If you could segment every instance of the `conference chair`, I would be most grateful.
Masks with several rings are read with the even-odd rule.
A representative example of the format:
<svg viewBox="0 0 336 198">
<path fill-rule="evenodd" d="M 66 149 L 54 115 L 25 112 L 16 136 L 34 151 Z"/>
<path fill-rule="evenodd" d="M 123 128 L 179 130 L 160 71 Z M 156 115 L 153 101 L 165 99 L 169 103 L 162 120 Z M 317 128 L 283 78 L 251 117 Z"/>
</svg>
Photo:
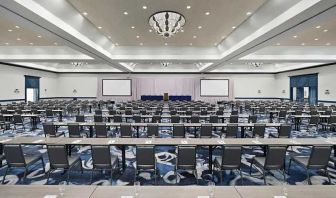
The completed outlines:
<svg viewBox="0 0 336 198">
<path fill-rule="evenodd" d="M 2 114 L 0 114 L 0 125 L 1 129 L 5 130 L 4 131 L 10 126 L 10 122 L 7 122 Z"/>
<path fill-rule="evenodd" d="M 100 109 L 96 109 L 95 111 L 95 115 L 102 115 L 102 110 Z"/>
<path fill-rule="evenodd" d="M 125 138 L 132 138 L 133 136 L 131 125 L 132 124 L 125 123 L 121 123 L 120 126 L 120 137 Z"/>
<path fill-rule="evenodd" d="M 249 115 L 248 119 L 248 123 L 257 123 L 257 115 Z"/>
<path fill-rule="evenodd" d="M 153 115 L 152 119 L 152 123 L 161 123 L 161 119 L 162 119 L 161 115 Z"/>
<path fill-rule="evenodd" d="M 136 148 L 136 168 L 135 170 L 134 181 L 137 181 L 137 177 L 140 171 L 150 171 L 154 172 L 155 186 L 157 183 L 157 177 L 158 177 L 156 164 L 155 151 L 155 147 L 152 145 L 138 145 Z"/>
<path fill-rule="evenodd" d="M 311 127 L 316 127 L 316 131 L 318 131 L 318 127 L 320 120 L 319 115 L 313 115 L 309 118 L 309 122 L 307 126 L 307 130 Z"/>
<path fill-rule="evenodd" d="M 107 128 L 105 123 L 95 123 L 95 127 L 96 137 L 99 138 L 107 138 L 108 136 Z"/>
<path fill-rule="evenodd" d="M 170 115 L 176 115 L 177 113 L 177 111 L 175 110 L 170 110 Z"/>
<path fill-rule="evenodd" d="M 185 138 L 185 129 L 184 124 L 174 124 L 173 127 L 173 138 Z"/>
<path fill-rule="evenodd" d="M 135 123 L 141 123 L 141 116 L 139 115 L 133 115 L 134 124 Z"/>
<path fill-rule="evenodd" d="M 199 123 L 200 121 L 200 117 L 197 115 L 192 115 L 190 121 L 192 123 Z"/>
<path fill-rule="evenodd" d="M 117 123 L 121 123 L 122 121 L 122 116 L 120 115 L 114 115 L 113 118 L 113 122 Z"/>
<path fill-rule="evenodd" d="M 101 172 L 104 170 L 108 170 L 110 171 L 111 183 L 112 185 L 112 181 L 114 170 L 115 170 L 120 168 L 119 163 L 118 157 L 114 155 L 111 155 L 110 148 L 110 146 L 108 145 L 91 145 L 92 161 L 93 168 L 92 169 L 90 183 L 92 183 L 93 178 L 95 170 L 100 170 Z"/>
<path fill-rule="evenodd" d="M 108 113 L 110 115 L 116 115 L 117 114 L 116 110 L 109 110 Z"/>
<path fill-rule="evenodd" d="M 23 177 L 24 182 L 28 173 L 28 168 L 32 165 L 41 160 L 43 171 L 44 173 L 45 171 L 45 165 L 43 159 L 42 154 L 38 154 L 32 155 L 24 154 L 22 148 L 20 144 L 7 144 L 9 145 L 4 145 L 4 151 L 3 149 L 5 160 L 6 158 L 7 166 L 5 173 L 3 177 L 2 184 L 4 184 L 5 180 L 6 177 L 9 171 L 14 168 L 23 168 L 25 169 Z"/>
<path fill-rule="evenodd" d="M 13 131 L 18 129 L 17 128 L 16 126 L 22 126 L 23 131 L 25 131 L 25 125 L 29 123 L 30 122 L 24 122 L 24 121 L 23 117 L 19 114 L 14 114 L 13 117 L 13 127 L 14 125 Z"/>
<path fill-rule="evenodd" d="M 208 114 L 207 110 L 201 110 L 201 115 L 208 115 Z"/>
<path fill-rule="evenodd" d="M 223 115 L 224 113 L 224 111 L 222 110 L 217 110 L 216 113 L 216 115 Z"/>
<path fill-rule="evenodd" d="M 264 181 L 265 186 L 266 184 L 266 173 L 273 170 L 281 170 L 283 174 L 284 180 L 284 182 L 286 182 L 285 163 L 286 153 L 287 147 L 285 146 L 270 146 L 268 147 L 267 148 L 266 157 L 257 156 L 253 157 L 251 162 L 250 169 L 250 176 L 251 174 L 253 165 L 260 168 L 261 171 L 263 175 Z"/>
<path fill-rule="evenodd" d="M 67 177 L 66 181 L 68 185 L 69 184 L 70 174 L 71 170 L 77 165 L 79 165 L 81 169 L 81 173 L 83 174 L 82 160 L 81 160 L 80 156 L 76 155 L 68 156 L 67 154 L 67 150 L 65 145 L 47 145 L 47 151 L 50 164 L 50 168 L 47 174 L 48 174 L 47 180 L 46 184 L 48 184 L 50 176 L 50 174 L 56 170 L 61 169 L 68 172 L 67 173 Z"/>
<path fill-rule="evenodd" d="M 63 135 L 65 138 L 65 133 L 63 132 L 58 132 L 55 126 L 52 122 L 47 122 L 42 124 L 45 137 L 49 136 L 50 137 L 59 137 Z"/>
<path fill-rule="evenodd" d="M 171 115 L 171 123 L 180 123 L 180 116 L 176 115 Z"/>
<path fill-rule="evenodd" d="M 219 122 L 218 115 L 210 115 L 209 122 L 212 123 L 218 123 Z"/>
<path fill-rule="evenodd" d="M 88 135 L 85 131 L 80 129 L 80 127 L 78 123 L 68 123 L 68 129 L 69 137 L 72 138 L 80 138 L 84 136 L 88 137 Z"/>
<path fill-rule="evenodd" d="M 330 184 L 332 182 L 331 181 L 329 173 L 327 168 L 330 157 L 331 151 L 331 147 L 329 146 L 313 146 L 311 151 L 310 156 L 297 156 L 291 155 L 288 170 L 288 175 L 291 165 L 292 161 L 293 161 L 297 164 L 305 169 L 306 175 L 306 179 L 308 180 L 308 184 L 310 185 L 312 184 L 310 178 L 309 174 L 309 170 L 324 170 L 327 176 Z"/>
<path fill-rule="evenodd" d="M 238 123 L 238 115 L 230 115 L 229 122 L 230 123 Z"/>
<path fill-rule="evenodd" d="M 85 122 L 85 118 L 84 115 L 76 115 L 75 121 L 78 122 Z"/>
<path fill-rule="evenodd" d="M 238 111 L 237 110 L 233 110 L 232 112 L 231 110 L 231 115 L 238 115 Z"/>
<path fill-rule="evenodd" d="M 264 138 L 266 125 L 265 124 L 257 123 L 256 123 L 253 128 L 252 133 L 250 131 L 246 131 L 245 134 L 246 137 L 250 137 L 250 138 L 258 136 L 258 137 L 263 138 Z"/>
<path fill-rule="evenodd" d="M 323 122 L 321 123 L 322 127 L 323 130 L 327 130 L 328 129 L 329 131 L 333 131 L 335 130 L 336 122 L 336 115 L 331 115 L 327 122 Z"/>
<path fill-rule="evenodd" d="M 94 117 L 94 122 L 103 122 L 103 118 L 101 114 L 95 114 Z"/>
<path fill-rule="evenodd" d="M 46 109 L 45 114 L 46 121 L 48 118 L 51 118 L 52 121 L 54 121 L 54 114 L 52 110 L 53 109 Z"/>
<path fill-rule="evenodd" d="M 242 148 L 239 146 L 225 146 L 224 148 L 223 146 L 222 155 L 219 157 L 217 157 L 215 158 L 213 166 L 214 166 L 213 170 L 212 175 L 214 175 L 214 170 L 216 170 L 219 172 L 220 176 L 220 182 L 222 185 L 223 181 L 223 172 L 226 170 L 230 170 L 230 171 L 234 170 L 238 170 L 240 174 L 241 180 L 241 184 L 243 184 L 243 177 L 241 169 L 241 158 Z"/>
<path fill-rule="evenodd" d="M 285 110 L 280 110 L 279 113 L 278 117 L 279 123 L 281 120 L 285 120 L 283 121 L 287 122 L 287 111 Z"/>
<path fill-rule="evenodd" d="M 147 125 L 147 137 L 159 137 L 159 126 L 157 124 L 149 123 Z"/>
<path fill-rule="evenodd" d="M 226 132 L 226 138 L 235 138 L 237 137 L 238 129 L 238 124 L 232 123 L 228 123 L 226 129 L 225 134 Z"/>
<path fill-rule="evenodd" d="M 290 138 L 291 134 L 292 127 L 291 124 L 281 124 L 277 134 L 270 133 L 270 137 L 279 138 Z"/>
<path fill-rule="evenodd" d="M 212 124 L 202 124 L 200 130 L 200 138 L 211 138 L 212 136 Z"/>
<path fill-rule="evenodd" d="M 197 172 L 196 165 L 196 147 L 194 146 L 189 146 L 191 145 L 187 146 L 178 146 L 177 157 L 175 168 L 175 173 L 176 183 L 177 185 L 178 177 L 178 170 L 192 170 L 194 175 L 195 175 L 196 184 L 198 184 Z"/>
</svg>

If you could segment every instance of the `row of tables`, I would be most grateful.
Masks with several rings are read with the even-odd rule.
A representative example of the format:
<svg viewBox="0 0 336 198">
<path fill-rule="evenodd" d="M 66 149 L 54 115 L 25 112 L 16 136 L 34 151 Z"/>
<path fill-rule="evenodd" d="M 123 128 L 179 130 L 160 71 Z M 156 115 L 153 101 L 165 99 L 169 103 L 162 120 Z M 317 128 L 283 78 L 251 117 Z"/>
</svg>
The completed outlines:
<svg viewBox="0 0 336 198">
<path fill-rule="evenodd" d="M 331 185 L 301 186 L 297 185 L 288 185 L 284 186 L 278 185 L 280 186 L 217 186 L 213 187 L 207 186 L 143 186 L 137 187 L 138 198 L 210 198 L 209 195 L 212 190 L 214 193 L 214 197 L 237 198 L 287 198 L 285 197 L 280 197 L 284 195 L 284 191 L 287 191 L 288 198 L 335 198 L 336 190 L 335 186 Z M 0 186 L 1 196 L 8 198 L 15 198 L 19 197 L 32 198 L 54 198 L 58 197 L 67 198 L 134 198 L 135 186 L 98 186 L 54 185 L 7 185 L 5 186 Z M 61 195 L 61 190 L 63 194 Z"/>
</svg>

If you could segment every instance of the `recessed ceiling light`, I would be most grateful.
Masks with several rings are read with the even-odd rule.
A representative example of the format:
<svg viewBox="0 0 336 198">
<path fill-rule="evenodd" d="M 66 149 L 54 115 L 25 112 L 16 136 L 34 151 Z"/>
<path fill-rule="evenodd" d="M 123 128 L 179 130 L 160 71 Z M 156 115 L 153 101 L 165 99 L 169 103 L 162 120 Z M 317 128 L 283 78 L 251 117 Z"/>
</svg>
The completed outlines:
<svg viewBox="0 0 336 198">
<path fill-rule="evenodd" d="M 198 37 L 196 36 L 195 34 L 193 37 L 194 39 Z"/>
<path fill-rule="evenodd" d="M 306 43 L 301 43 L 302 46 L 306 45 L 304 44 Z"/>
<path fill-rule="evenodd" d="M 182 29 L 179 31 L 183 33 L 185 31 Z"/>
<path fill-rule="evenodd" d="M 144 43 L 140 43 L 141 47 L 143 44 Z"/>
<path fill-rule="evenodd" d="M 16 40 L 20 41 L 22 39 L 18 38 Z"/>
<path fill-rule="evenodd" d="M 232 29 L 235 29 L 237 27 L 233 26 Z"/>
<path fill-rule="evenodd" d="M 276 45 L 280 45 L 280 43 L 276 43 Z"/>
<path fill-rule="evenodd" d="M 217 43 L 214 43 L 214 46 L 217 46 Z"/>
<path fill-rule="evenodd" d="M 138 36 L 137 34 L 136 38 L 140 38 L 139 34 Z"/>
<path fill-rule="evenodd" d="M 325 32 L 328 32 L 328 30 L 326 29 L 322 30 Z"/>
<path fill-rule="evenodd" d="M 86 12 L 81 13 L 86 16 L 89 14 Z"/>
<path fill-rule="evenodd" d="M 36 37 L 40 38 L 43 36 L 39 35 Z"/>
<path fill-rule="evenodd" d="M 9 45 L 9 43 L 5 43 L 5 45 Z"/>
<path fill-rule="evenodd" d="M 295 35 L 294 34 L 293 38 L 297 38 L 299 36 Z"/>
<path fill-rule="evenodd" d="M 326 43 L 327 46 L 331 45 L 329 44 L 331 43 Z"/>
<path fill-rule="evenodd" d="M 111 36 L 108 36 L 109 39 L 111 39 Z"/>
<path fill-rule="evenodd" d="M 186 8 L 189 9 L 192 7 L 188 5 Z"/>
<path fill-rule="evenodd" d="M 152 32 L 152 29 L 149 29 L 149 32 Z"/>
<path fill-rule="evenodd" d="M 190 43 L 188 44 L 191 46 L 194 44 Z"/>
<path fill-rule="evenodd" d="M 12 29 L 8 29 L 8 32 L 12 32 L 13 30 Z"/>
<path fill-rule="evenodd" d="M 198 29 L 202 29 L 202 26 L 198 26 Z"/>
<path fill-rule="evenodd" d="M 317 41 L 320 39 L 316 38 L 313 40 Z"/>
<path fill-rule="evenodd" d="M 246 15 L 248 16 L 252 14 L 252 12 L 247 12 Z"/>
<path fill-rule="evenodd" d="M 210 15 L 210 12 L 205 12 L 205 15 Z"/>
<path fill-rule="evenodd" d="M 100 26 L 98 26 L 98 29 L 102 29 L 102 27 Z"/>
<path fill-rule="evenodd" d="M 128 12 L 125 11 L 123 14 L 126 15 L 128 15 Z"/>
<path fill-rule="evenodd" d="M 116 43 L 114 44 L 117 46 L 120 44 Z"/>
<path fill-rule="evenodd" d="M 321 26 L 316 26 L 317 29 L 321 28 Z"/>
<path fill-rule="evenodd" d="M 132 29 L 135 29 L 135 26 L 131 26 Z"/>
<path fill-rule="evenodd" d="M 15 28 L 19 29 L 21 27 L 19 26 L 15 26 Z"/>
<path fill-rule="evenodd" d="M 31 45 L 33 45 L 33 43 L 28 43 Z"/>
<path fill-rule="evenodd" d="M 147 9 L 147 6 L 142 6 L 143 9 Z"/>
<path fill-rule="evenodd" d="M 54 42 L 54 45 L 58 45 L 58 43 L 56 42 Z"/>
<path fill-rule="evenodd" d="M 229 63 L 232 65 L 234 63 Z"/>
<path fill-rule="evenodd" d="M 224 36 L 220 37 L 223 39 L 226 37 Z"/>
<path fill-rule="evenodd" d="M 167 43 L 163 44 L 166 46 L 169 44 Z"/>
</svg>

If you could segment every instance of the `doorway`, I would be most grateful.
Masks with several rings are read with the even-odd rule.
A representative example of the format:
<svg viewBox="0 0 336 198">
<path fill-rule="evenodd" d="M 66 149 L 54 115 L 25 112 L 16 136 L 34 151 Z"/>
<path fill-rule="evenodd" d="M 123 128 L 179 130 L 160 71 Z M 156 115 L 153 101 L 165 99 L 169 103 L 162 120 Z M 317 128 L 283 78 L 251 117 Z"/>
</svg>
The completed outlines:
<svg viewBox="0 0 336 198">
<path fill-rule="evenodd" d="M 36 102 L 39 100 L 40 92 L 39 94 L 40 86 L 40 77 L 31 76 L 27 76 L 26 74 L 25 79 L 25 101 L 28 102 Z"/>
<path fill-rule="evenodd" d="M 290 79 L 290 99 L 293 101 L 302 102 L 306 102 L 310 104 L 317 104 L 318 100 L 318 91 L 317 93 L 318 87 L 318 74 L 307 74 L 309 75 L 291 76 Z"/>
</svg>

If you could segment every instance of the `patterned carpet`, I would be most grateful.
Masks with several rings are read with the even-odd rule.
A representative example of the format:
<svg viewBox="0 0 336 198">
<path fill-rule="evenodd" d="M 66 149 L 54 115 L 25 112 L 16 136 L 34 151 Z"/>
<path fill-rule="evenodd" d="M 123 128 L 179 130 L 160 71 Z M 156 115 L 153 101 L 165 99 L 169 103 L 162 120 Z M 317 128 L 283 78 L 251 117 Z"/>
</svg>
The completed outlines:
<svg viewBox="0 0 336 198">
<path fill-rule="evenodd" d="M 175 147 L 162 146 L 156 148 L 157 165 L 160 176 L 158 180 L 158 185 L 175 185 L 175 178 L 174 169 L 176 156 L 175 151 Z M 251 176 L 249 173 L 250 161 L 253 156 L 262 154 L 262 149 L 255 147 L 244 147 L 242 161 L 243 181 L 243 185 L 264 185 L 262 174 L 254 167 Z M 5 185 L 12 184 L 46 184 L 47 177 L 43 172 L 41 164 L 31 168 L 25 181 L 22 180 L 23 174 L 23 169 L 14 169 L 6 176 Z M 72 152 L 81 155 L 82 163 L 84 170 L 83 176 L 78 169 L 70 173 L 70 184 L 81 185 L 86 184 L 90 184 L 90 178 L 92 165 L 90 147 L 86 146 L 74 148 Z M 113 178 L 112 185 L 133 185 L 135 161 L 135 147 L 128 147 L 126 153 L 127 168 L 124 172 L 116 171 L 113 174 Z M 208 148 L 197 148 L 197 159 L 198 185 L 207 185 L 212 178 L 211 174 L 208 169 Z M 304 170 L 294 163 L 291 167 L 290 175 L 287 174 L 287 182 L 292 185 L 306 185 L 306 176 Z M 215 185 L 241 185 L 241 178 L 238 171 L 229 171 L 224 174 L 222 184 L 219 181 L 219 174 L 215 171 L 214 177 Z M 316 129 L 305 130 L 306 122 L 303 120 L 301 130 L 292 132 L 299 138 L 311 137 L 320 138 L 324 137 L 329 133 L 324 131 L 316 131 Z M 24 153 L 42 153 L 46 162 L 45 169 L 49 170 L 49 164 L 45 146 L 23 146 Z M 92 185 L 111 185 L 109 172 L 102 172 L 96 171 Z M 40 124 L 38 129 L 32 132 L 28 131 L 23 131 L 14 134 L 11 130 L 4 131 L 0 136 L 43 136 L 43 132 Z M 268 174 L 266 180 L 268 185 L 283 185 L 283 176 L 281 172 L 277 171 L 273 171 Z M 191 172 L 179 172 L 178 185 L 195 185 L 196 183 L 194 176 Z M 312 184 L 328 184 L 328 180 L 323 171 L 310 172 Z M 50 185 L 65 184 L 66 175 L 60 170 L 53 173 L 49 182 Z M 310 151 L 310 147 L 303 147 L 297 146 L 292 148 L 293 152 L 289 149 L 287 153 L 286 167 L 288 167 L 289 158 L 288 156 L 290 152 L 302 155 L 309 155 Z M 150 172 L 141 172 L 138 178 L 142 185 L 154 185 L 154 180 Z M 336 184 L 336 170 L 330 161 L 329 169 L 333 184 Z M 171 136 L 171 132 L 168 128 L 160 131 L 160 136 L 163 138 Z M 121 162 L 121 151 L 115 147 L 111 147 L 111 151 L 113 155 L 118 155 Z M 268 122 L 268 117 L 259 115 L 258 122 Z M 271 133 L 276 133 L 276 128 L 267 128 L 266 137 Z M 0 180 L 2 180 L 6 167 L 0 168 Z M 220 150 L 216 149 L 213 153 L 215 157 L 220 155 Z M 59 131 L 66 131 L 66 128 L 60 128 Z M 190 136 L 194 133 L 191 130 Z M 64 118 L 64 120 L 69 120 L 69 118 Z M 115 131 L 110 131 L 111 135 Z"/>
</svg>

